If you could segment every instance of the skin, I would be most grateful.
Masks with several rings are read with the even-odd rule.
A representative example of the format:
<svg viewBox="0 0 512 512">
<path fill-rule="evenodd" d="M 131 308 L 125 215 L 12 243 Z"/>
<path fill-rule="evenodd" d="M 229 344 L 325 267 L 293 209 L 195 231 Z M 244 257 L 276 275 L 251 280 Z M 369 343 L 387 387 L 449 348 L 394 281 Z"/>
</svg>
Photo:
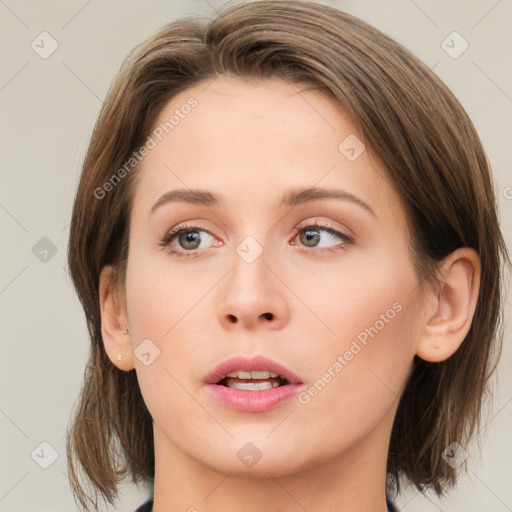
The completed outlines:
<svg viewBox="0 0 512 512">
<path fill-rule="evenodd" d="M 213 83 L 194 86 L 173 98 L 162 112 L 156 126 L 167 119 L 193 95 L 199 104 L 147 155 L 137 177 L 130 227 L 130 244 L 126 280 L 121 290 L 115 287 L 110 266 L 103 270 L 100 282 L 103 340 L 110 359 L 122 370 L 136 369 L 142 394 L 153 419 L 156 460 L 154 510 L 158 512 L 193 510 L 215 512 L 247 511 L 291 512 L 307 510 L 365 512 L 385 511 L 385 476 L 390 434 L 399 399 L 416 354 L 431 362 L 444 360 L 456 351 L 469 329 L 478 293 L 479 263 L 475 252 L 461 248 L 442 262 L 443 283 L 420 287 L 409 245 L 406 213 L 379 160 L 367 149 L 352 162 L 337 147 L 351 133 L 363 139 L 338 103 L 318 92 L 307 91 L 277 79 L 259 83 L 220 76 Z M 358 335 L 381 319 L 394 304 L 402 307 L 323 389 L 304 404 L 293 398 L 273 410 L 261 413 L 236 412 L 221 405 L 206 391 L 202 380 L 217 364 L 234 355 L 263 355 L 276 360 L 300 376 L 307 391 L 349 348 Z M 348 192 L 368 204 L 373 214 L 353 201 L 325 198 L 290 207 L 280 207 L 281 198 L 292 188 L 320 187 Z M 151 206 L 166 192 L 176 189 L 199 189 L 223 196 L 216 207 L 175 202 L 163 205 L 150 214 Z M 169 249 L 187 251 L 176 238 L 166 249 L 158 244 L 170 229 L 184 223 L 200 228 L 201 245 L 189 257 L 178 256 Z M 294 230 L 316 223 L 350 234 L 352 243 L 321 229 L 316 246 Z M 148 337 L 161 354 L 147 367 L 133 354 L 133 350 Z M 250 235 L 262 247 L 262 254 L 249 264 L 235 250 Z M 261 458 L 251 469 L 242 464 L 236 453 L 249 441 L 261 452 Z"/>
</svg>

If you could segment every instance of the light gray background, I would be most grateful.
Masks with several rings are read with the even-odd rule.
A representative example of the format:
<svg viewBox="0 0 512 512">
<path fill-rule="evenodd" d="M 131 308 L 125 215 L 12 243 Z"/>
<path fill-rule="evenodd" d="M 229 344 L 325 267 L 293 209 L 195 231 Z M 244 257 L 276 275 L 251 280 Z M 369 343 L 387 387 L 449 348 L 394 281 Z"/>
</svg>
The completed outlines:
<svg viewBox="0 0 512 512">
<path fill-rule="evenodd" d="M 126 53 L 168 21 L 187 14 L 211 15 L 223 3 L 217 0 L 123 2 L 94 0 L 85 2 L 0 0 L 0 61 L 1 163 L 0 220 L 2 240 L 0 254 L 1 353 L 0 360 L 0 511 L 18 512 L 71 511 L 76 509 L 67 481 L 64 437 L 69 416 L 79 392 L 89 344 L 83 313 L 67 275 L 66 250 L 72 204 L 80 169 L 93 125 L 107 91 Z M 512 75 L 510 66 L 512 5 L 511 0 L 451 1 L 330 1 L 323 2 L 363 18 L 411 49 L 446 82 L 466 108 L 481 135 L 494 170 L 504 232 L 509 246 L 512 239 L 512 198 L 511 147 Z M 469 453 L 469 473 L 447 499 L 441 500 L 409 490 L 398 500 L 402 512 L 452 511 L 469 512 L 504 512 L 512 510 L 511 478 L 512 474 L 511 439 L 512 425 L 511 332 L 508 328 L 493 401 L 484 421 L 487 427 L 480 456 L 476 448 Z M 49 32 L 60 46 L 48 59 L 42 59 L 30 46 L 43 30 Z M 146 499 L 147 493 L 130 485 L 123 488 L 123 497 L 117 510 L 132 511 Z M 456 30 L 470 45 L 456 60 L 443 51 L 442 41 Z M 48 237 L 57 249 L 55 256 L 33 253 L 33 247 L 44 237 Z M 51 449 L 39 443 L 48 442 L 59 456 L 46 470 L 38 465 L 51 462 Z M 201 511 L 201 497 L 195 507 Z"/>
</svg>

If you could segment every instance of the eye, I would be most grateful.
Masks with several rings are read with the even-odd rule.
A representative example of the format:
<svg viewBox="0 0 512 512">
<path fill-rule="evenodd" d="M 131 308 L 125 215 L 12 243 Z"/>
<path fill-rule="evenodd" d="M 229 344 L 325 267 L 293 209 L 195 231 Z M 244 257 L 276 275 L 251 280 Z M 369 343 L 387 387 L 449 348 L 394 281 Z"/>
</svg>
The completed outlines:
<svg viewBox="0 0 512 512">
<path fill-rule="evenodd" d="M 210 232 L 197 226 L 189 225 L 181 225 L 174 228 L 164 235 L 160 242 L 160 246 L 169 248 L 169 252 L 181 256 L 190 256 L 195 255 L 195 251 L 201 249 L 206 249 L 215 245 L 221 245 L 221 242 L 217 242 Z"/>
<path fill-rule="evenodd" d="M 315 223 L 303 227 L 298 227 L 296 230 L 297 236 L 293 239 L 298 238 L 302 245 L 309 248 L 316 248 L 329 250 L 333 250 L 332 248 L 342 245 L 352 244 L 354 239 L 342 232 L 331 227 Z M 294 241 L 293 245 L 297 245 Z M 343 247 L 339 247 L 339 249 L 343 249 Z"/>
<path fill-rule="evenodd" d="M 210 232 L 198 226 L 192 225 L 181 225 L 172 229 L 163 236 L 160 242 L 160 246 L 168 249 L 169 253 L 174 254 L 179 257 L 188 257 L 197 255 L 196 251 L 222 245 Z M 295 229 L 296 234 L 292 243 L 293 246 L 298 244 L 294 241 L 297 237 L 303 247 L 318 249 L 333 252 L 344 249 L 346 245 L 354 243 L 353 238 L 338 230 L 328 226 L 316 223 L 312 223 L 303 227 L 299 227 Z"/>
</svg>

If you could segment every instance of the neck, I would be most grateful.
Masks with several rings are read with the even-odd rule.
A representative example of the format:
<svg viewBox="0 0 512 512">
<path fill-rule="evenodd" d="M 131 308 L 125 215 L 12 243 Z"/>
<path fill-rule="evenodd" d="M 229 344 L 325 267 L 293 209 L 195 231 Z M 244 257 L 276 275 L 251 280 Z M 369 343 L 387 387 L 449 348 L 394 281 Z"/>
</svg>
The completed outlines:
<svg viewBox="0 0 512 512">
<path fill-rule="evenodd" d="M 241 475 L 228 471 L 223 473 L 205 465 L 183 452 L 154 424 L 155 458 L 154 512 L 239 512 L 241 507 L 246 512 L 296 512 L 306 510 L 314 510 L 324 512 L 386 512 L 386 465 L 392 421 L 382 421 L 365 439 L 327 460 L 296 472 L 276 475 L 270 471 L 256 477 L 247 474 Z"/>
</svg>

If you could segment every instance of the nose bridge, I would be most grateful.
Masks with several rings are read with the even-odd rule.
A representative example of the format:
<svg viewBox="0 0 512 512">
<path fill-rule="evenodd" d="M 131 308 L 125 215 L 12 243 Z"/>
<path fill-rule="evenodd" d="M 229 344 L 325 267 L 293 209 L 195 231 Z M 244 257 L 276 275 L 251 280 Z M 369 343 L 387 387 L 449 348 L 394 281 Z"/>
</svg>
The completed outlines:
<svg viewBox="0 0 512 512">
<path fill-rule="evenodd" d="M 269 269 L 271 251 L 264 248 L 263 243 L 258 242 L 255 237 L 247 236 L 235 249 L 233 256 L 233 267 L 229 277 L 226 282 L 225 289 L 219 308 L 219 319 L 223 326 L 230 329 L 250 329 L 260 325 L 264 325 L 270 328 L 281 328 L 288 322 L 289 314 L 288 306 L 284 292 L 283 287 Z"/>
<path fill-rule="evenodd" d="M 251 241 L 246 239 L 236 247 L 234 258 L 229 288 L 229 292 L 243 302 L 255 301 L 257 300 L 262 301 L 263 297 L 268 293 L 268 288 L 269 284 L 268 280 L 267 257 L 263 248 L 259 249 Z"/>
</svg>

